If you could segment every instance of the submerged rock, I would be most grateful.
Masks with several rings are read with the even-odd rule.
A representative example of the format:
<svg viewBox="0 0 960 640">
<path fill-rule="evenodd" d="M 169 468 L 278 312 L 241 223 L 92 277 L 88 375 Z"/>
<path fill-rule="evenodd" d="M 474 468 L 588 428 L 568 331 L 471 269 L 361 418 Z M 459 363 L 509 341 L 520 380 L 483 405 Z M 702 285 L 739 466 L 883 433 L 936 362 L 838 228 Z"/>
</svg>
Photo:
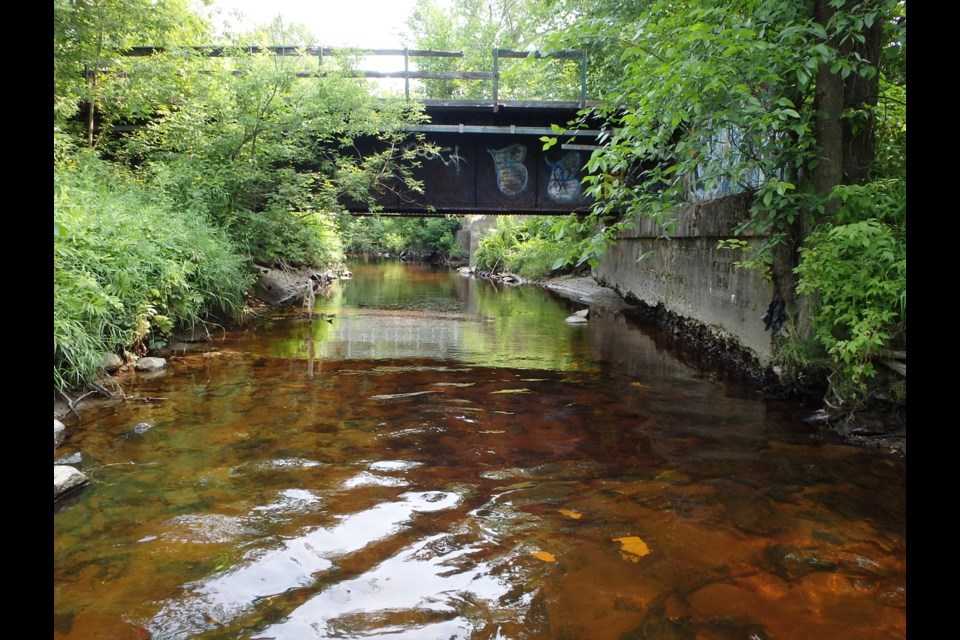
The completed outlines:
<svg viewBox="0 0 960 640">
<path fill-rule="evenodd" d="M 72 465 L 81 464 L 83 457 L 81 452 L 75 452 L 75 453 L 62 457 L 54 461 L 54 465 Z"/>
<path fill-rule="evenodd" d="M 134 426 L 133 432 L 137 434 L 143 434 L 147 432 L 154 427 L 152 424 L 145 422 L 141 422 Z"/>
<path fill-rule="evenodd" d="M 166 366 L 166 359 L 157 357 L 147 357 L 139 359 L 135 366 L 136 370 L 148 372 L 153 371 L 158 371 L 164 369 Z"/>
<path fill-rule="evenodd" d="M 199 343 L 211 341 L 210 334 L 205 325 L 199 325 L 188 329 L 184 329 L 174 334 L 174 338 L 181 343 Z M 170 348 L 174 348 L 172 344 Z"/>
<path fill-rule="evenodd" d="M 63 465 L 54 465 L 54 498 L 55 500 L 63 495 L 88 483 L 89 481 L 86 475 L 71 466 Z"/>
<path fill-rule="evenodd" d="M 65 435 L 65 426 L 61 421 L 54 419 L 54 451 L 60 445 Z"/>
</svg>

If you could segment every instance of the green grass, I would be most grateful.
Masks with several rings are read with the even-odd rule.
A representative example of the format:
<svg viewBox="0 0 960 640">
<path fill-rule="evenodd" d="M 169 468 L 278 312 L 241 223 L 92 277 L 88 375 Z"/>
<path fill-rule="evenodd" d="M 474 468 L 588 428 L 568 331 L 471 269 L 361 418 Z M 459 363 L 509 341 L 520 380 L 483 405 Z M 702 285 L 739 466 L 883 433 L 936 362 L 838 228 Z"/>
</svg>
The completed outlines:
<svg viewBox="0 0 960 640">
<path fill-rule="evenodd" d="M 92 158 L 79 157 L 55 166 L 54 213 L 54 383 L 61 391 L 78 387 L 93 378 L 103 353 L 136 348 L 151 339 L 160 339 L 175 327 L 191 327 L 211 317 L 231 316 L 243 307 L 243 294 L 252 281 L 251 269 L 225 234 L 201 217 L 176 209 L 158 190 L 140 182 L 134 175 Z"/>
</svg>

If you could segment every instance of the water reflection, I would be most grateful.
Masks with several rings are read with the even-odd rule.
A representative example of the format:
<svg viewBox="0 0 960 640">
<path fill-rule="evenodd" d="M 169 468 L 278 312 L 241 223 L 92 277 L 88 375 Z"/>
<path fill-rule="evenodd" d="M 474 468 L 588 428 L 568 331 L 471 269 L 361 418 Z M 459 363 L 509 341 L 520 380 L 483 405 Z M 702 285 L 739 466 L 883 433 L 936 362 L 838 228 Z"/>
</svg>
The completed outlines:
<svg viewBox="0 0 960 640">
<path fill-rule="evenodd" d="M 119 401 L 83 412 L 57 456 L 80 451 L 91 485 L 54 516 L 55 638 L 587 638 L 700 638 L 708 640 L 841 637 L 859 639 L 905 638 L 905 462 L 810 434 L 801 408 L 762 400 L 753 387 L 682 362 L 657 338 L 614 317 L 593 318 L 585 328 L 564 325 L 567 307 L 534 287 L 494 292 L 480 283 L 424 268 L 356 266 L 354 279 L 317 304 L 334 322 L 288 313 L 220 340 L 217 351 L 172 361 L 168 376 L 125 379 L 127 396 L 169 398 L 155 402 Z M 154 426 L 142 434 L 134 429 L 144 421 Z"/>
</svg>

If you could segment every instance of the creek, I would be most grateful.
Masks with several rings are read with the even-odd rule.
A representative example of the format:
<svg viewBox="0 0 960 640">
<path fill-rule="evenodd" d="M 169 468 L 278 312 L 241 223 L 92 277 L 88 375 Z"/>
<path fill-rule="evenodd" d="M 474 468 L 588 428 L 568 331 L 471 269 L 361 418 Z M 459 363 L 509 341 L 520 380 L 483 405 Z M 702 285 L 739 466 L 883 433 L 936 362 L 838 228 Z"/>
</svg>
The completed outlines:
<svg viewBox="0 0 960 640">
<path fill-rule="evenodd" d="M 812 409 L 762 397 L 756 384 L 695 361 L 666 336 L 614 316 L 593 317 L 586 325 L 565 324 L 572 305 L 535 286 L 505 288 L 424 266 L 357 262 L 352 280 L 335 282 L 316 302 L 312 320 L 296 306 L 237 330 L 217 331 L 203 349 L 172 359 L 166 371 L 123 378 L 124 399 L 99 403 L 67 423 L 67 438 L 54 457 L 80 452 L 88 487 L 54 504 L 54 637 L 65 639 L 305 639 L 309 638 L 670 640 L 879 639 L 906 638 L 906 461 L 887 452 L 850 446 L 801 422 Z"/>
</svg>

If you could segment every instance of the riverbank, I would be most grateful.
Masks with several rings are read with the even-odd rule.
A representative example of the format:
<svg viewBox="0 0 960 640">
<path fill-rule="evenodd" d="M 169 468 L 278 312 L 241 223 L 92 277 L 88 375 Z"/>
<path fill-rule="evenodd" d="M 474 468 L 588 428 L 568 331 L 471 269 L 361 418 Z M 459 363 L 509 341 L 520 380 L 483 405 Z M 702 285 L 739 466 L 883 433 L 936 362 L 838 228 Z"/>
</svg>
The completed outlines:
<svg viewBox="0 0 960 640">
<path fill-rule="evenodd" d="M 655 328 L 663 334 L 662 338 L 674 342 L 668 346 L 694 366 L 703 366 L 706 358 L 714 366 L 752 379 L 767 398 L 775 398 L 784 396 L 773 369 L 763 370 L 749 351 L 689 319 L 677 318 L 661 309 L 651 308 L 624 299 L 614 290 L 600 284 L 591 276 L 562 276 L 533 283 L 575 303 L 590 307 L 593 313 L 608 313 L 621 314 L 636 324 Z M 851 444 L 886 450 L 901 456 L 906 456 L 906 408 L 890 404 L 876 403 L 852 415 L 837 416 L 816 396 L 798 399 L 810 406 L 810 415 L 806 421 L 815 436 L 829 432 L 838 434 Z M 249 299 L 249 304 L 258 305 L 261 316 L 276 306 L 278 297 L 288 301 L 290 291 L 303 289 L 302 285 L 317 281 L 317 273 L 280 274 L 263 271 L 257 289 L 263 297 Z M 68 400 L 54 391 L 54 418 L 63 421 L 87 402 L 110 400 L 107 383 L 122 383 L 122 372 L 119 380 L 108 373 L 93 386 L 79 392 Z M 202 342 L 178 342 L 174 357 L 182 356 L 191 351 L 205 348 Z M 323 280 L 328 283 L 332 277 L 349 277 L 349 273 L 339 274 L 324 274 Z M 276 283 L 283 283 L 284 295 L 278 295 Z"/>
<path fill-rule="evenodd" d="M 721 367 L 729 368 L 756 381 L 765 398 L 780 398 L 790 394 L 784 389 L 774 368 L 763 368 L 756 356 L 733 339 L 689 318 L 683 318 L 660 307 L 652 307 L 637 300 L 626 300 L 611 288 L 602 285 L 592 276 L 562 276 L 541 281 L 537 284 L 569 300 L 605 311 L 624 314 L 631 321 L 641 325 L 652 326 L 675 337 L 678 349 L 693 348 L 699 354 L 707 356 Z M 885 450 L 902 457 L 906 457 L 906 407 L 881 400 L 875 401 L 852 413 L 833 410 L 824 402 L 823 395 L 811 390 L 802 397 L 792 394 L 792 398 L 810 406 L 811 414 L 804 422 L 815 430 L 814 437 L 829 432 L 842 436 L 846 442 L 860 446 Z"/>
</svg>

